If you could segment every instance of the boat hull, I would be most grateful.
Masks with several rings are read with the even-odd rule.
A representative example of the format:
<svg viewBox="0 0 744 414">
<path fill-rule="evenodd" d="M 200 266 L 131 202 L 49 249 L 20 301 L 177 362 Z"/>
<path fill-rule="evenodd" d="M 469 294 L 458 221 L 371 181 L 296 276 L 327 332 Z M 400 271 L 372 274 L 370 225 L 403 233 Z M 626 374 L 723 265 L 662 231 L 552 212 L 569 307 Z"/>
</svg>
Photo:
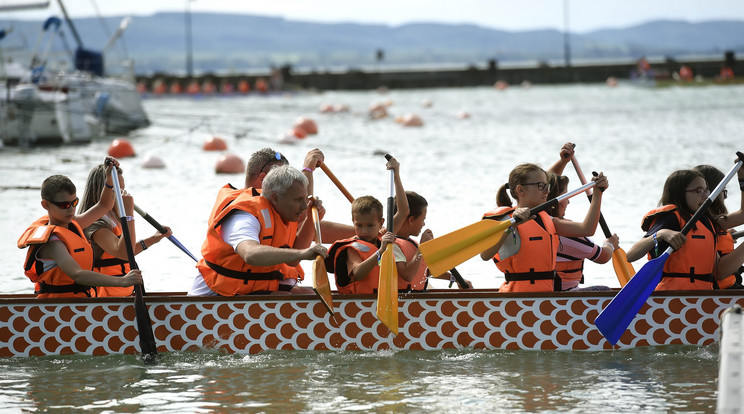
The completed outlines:
<svg viewBox="0 0 744 414">
<path fill-rule="evenodd" d="M 720 313 L 735 304 L 744 305 L 744 295 L 734 291 L 657 293 L 652 296 L 615 347 L 604 339 L 592 323 L 602 308 L 608 304 L 616 292 L 521 294 L 505 294 L 492 291 L 411 294 L 400 297 L 399 334 L 395 337 L 375 317 L 376 301 L 372 295 L 334 295 L 335 317 L 331 317 L 316 296 L 187 297 L 181 294 L 155 294 L 146 297 L 159 352 L 189 351 L 211 349 L 229 353 L 256 353 L 268 350 L 338 350 L 342 351 L 417 350 L 437 350 L 455 348 L 526 350 L 570 350 L 593 351 L 676 344 L 702 346 L 712 344 L 718 339 Z M 79 354 L 87 355 L 130 354 L 139 352 L 134 310 L 131 298 L 59 299 L 36 299 L 23 295 L 0 296 L 0 357 L 15 357 Z"/>
</svg>

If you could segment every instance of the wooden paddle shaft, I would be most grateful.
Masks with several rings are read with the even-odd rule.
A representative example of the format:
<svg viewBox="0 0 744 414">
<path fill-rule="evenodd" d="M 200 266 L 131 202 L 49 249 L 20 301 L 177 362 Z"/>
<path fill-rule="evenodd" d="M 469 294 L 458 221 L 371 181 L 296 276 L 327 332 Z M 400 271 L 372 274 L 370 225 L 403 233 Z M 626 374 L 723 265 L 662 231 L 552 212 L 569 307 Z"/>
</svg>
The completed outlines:
<svg viewBox="0 0 744 414">
<path fill-rule="evenodd" d="M 354 197 L 349 193 L 343 185 L 337 178 L 328 168 L 325 163 L 321 163 L 320 167 L 331 180 L 350 202 L 354 202 Z"/>
<path fill-rule="evenodd" d="M 571 159 L 572 164 L 582 184 L 586 184 L 587 181 L 574 155 Z M 606 238 L 613 236 L 604 218 L 602 213 L 600 211 L 600 216 L 599 223 L 601 227 Z M 592 194 L 591 190 L 587 190 L 587 196 L 590 202 L 592 198 Z"/>
</svg>

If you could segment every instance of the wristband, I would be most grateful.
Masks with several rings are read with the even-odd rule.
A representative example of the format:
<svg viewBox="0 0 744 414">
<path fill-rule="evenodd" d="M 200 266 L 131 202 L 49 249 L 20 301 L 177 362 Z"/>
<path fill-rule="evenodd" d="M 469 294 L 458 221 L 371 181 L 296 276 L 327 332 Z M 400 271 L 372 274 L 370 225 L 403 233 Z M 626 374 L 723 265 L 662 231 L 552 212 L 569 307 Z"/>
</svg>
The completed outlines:
<svg viewBox="0 0 744 414">
<path fill-rule="evenodd" d="M 114 187 L 113 185 L 109 185 L 108 183 L 104 182 L 105 187 L 111 189 L 115 188 Z"/>
<path fill-rule="evenodd" d="M 126 216 L 126 220 L 127 222 L 134 221 L 134 217 L 132 216 Z"/>
<path fill-rule="evenodd" d="M 308 167 L 304 167 L 302 171 L 306 171 L 312 173 L 314 172 L 314 170 Z"/>
<path fill-rule="evenodd" d="M 611 247 L 612 252 L 614 252 L 615 248 L 609 241 L 605 241 L 603 245 L 603 247 L 607 245 Z"/>
<path fill-rule="evenodd" d="M 141 245 L 142 249 L 142 250 L 146 250 L 148 247 L 145 241 L 143 240 L 145 239 L 140 239 L 138 243 Z"/>
<path fill-rule="evenodd" d="M 376 252 L 377 264 L 379 266 L 381 262 L 381 254 L 379 250 Z"/>
<path fill-rule="evenodd" d="M 659 257 L 658 256 L 658 246 L 657 233 L 659 232 L 655 232 L 653 236 L 654 244 L 654 246 L 655 256 Z"/>
</svg>

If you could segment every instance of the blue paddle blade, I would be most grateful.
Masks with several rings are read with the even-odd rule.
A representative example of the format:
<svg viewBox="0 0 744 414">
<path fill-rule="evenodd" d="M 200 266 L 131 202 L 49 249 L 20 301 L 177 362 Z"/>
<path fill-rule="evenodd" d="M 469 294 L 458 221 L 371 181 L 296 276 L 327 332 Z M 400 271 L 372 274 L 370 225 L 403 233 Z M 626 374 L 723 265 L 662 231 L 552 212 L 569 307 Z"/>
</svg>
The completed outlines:
<svg viewBox="0 0 744 414">
<path fill-rule="evenodd" d="M 669 256 L 669 252 L 664 252 L 661 256 L 646 263 L 630 280 L 603 310 L 595 320 L 595 324 L 600 332 L 611 344 L 615 345 L 661 280 L 663 267 Z"/>
</svg>

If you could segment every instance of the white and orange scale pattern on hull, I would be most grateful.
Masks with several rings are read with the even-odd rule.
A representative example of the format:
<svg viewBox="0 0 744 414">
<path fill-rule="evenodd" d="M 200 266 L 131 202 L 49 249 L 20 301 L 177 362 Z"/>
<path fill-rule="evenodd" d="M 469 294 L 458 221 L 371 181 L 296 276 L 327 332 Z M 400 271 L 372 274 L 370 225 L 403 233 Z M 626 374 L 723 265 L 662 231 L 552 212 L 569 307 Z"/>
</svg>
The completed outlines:
<svg viewBox="0 0 744 414">
<path fill-rule="evenodd" d="M 600 310 L 609 303 L 615 292 L 595 293 L 500 294 L 492 291 L 413 294 L 400 296 L 400 333 L 395 337 L 375 317 L 375 298 L 371 296 L 333 296 L 336 315 L 333 320 L 315 296 L 254 296 L 231 298 L 186 297 L 181 294 L 155 294 L 146 297 L 159 352 L 216 349 L 230 353 L 256 353 L 267 350 L 435 350 L 453 348 L 591 351 L 674 344 L 709 345 L 718 339 L 720 313 L 737 303 L 744 306 L 744 292 L 726 291 L 708 292 L 671 292 L 652 295 L 614 349 L 592 324 Z M 0 356 L 9 357 L 79 354 L 88 355 L 126 354 L 139 352 L 134 310 L 131 298 L 37 300 L 25 295 L 0 296 Z"/>
</svg>

